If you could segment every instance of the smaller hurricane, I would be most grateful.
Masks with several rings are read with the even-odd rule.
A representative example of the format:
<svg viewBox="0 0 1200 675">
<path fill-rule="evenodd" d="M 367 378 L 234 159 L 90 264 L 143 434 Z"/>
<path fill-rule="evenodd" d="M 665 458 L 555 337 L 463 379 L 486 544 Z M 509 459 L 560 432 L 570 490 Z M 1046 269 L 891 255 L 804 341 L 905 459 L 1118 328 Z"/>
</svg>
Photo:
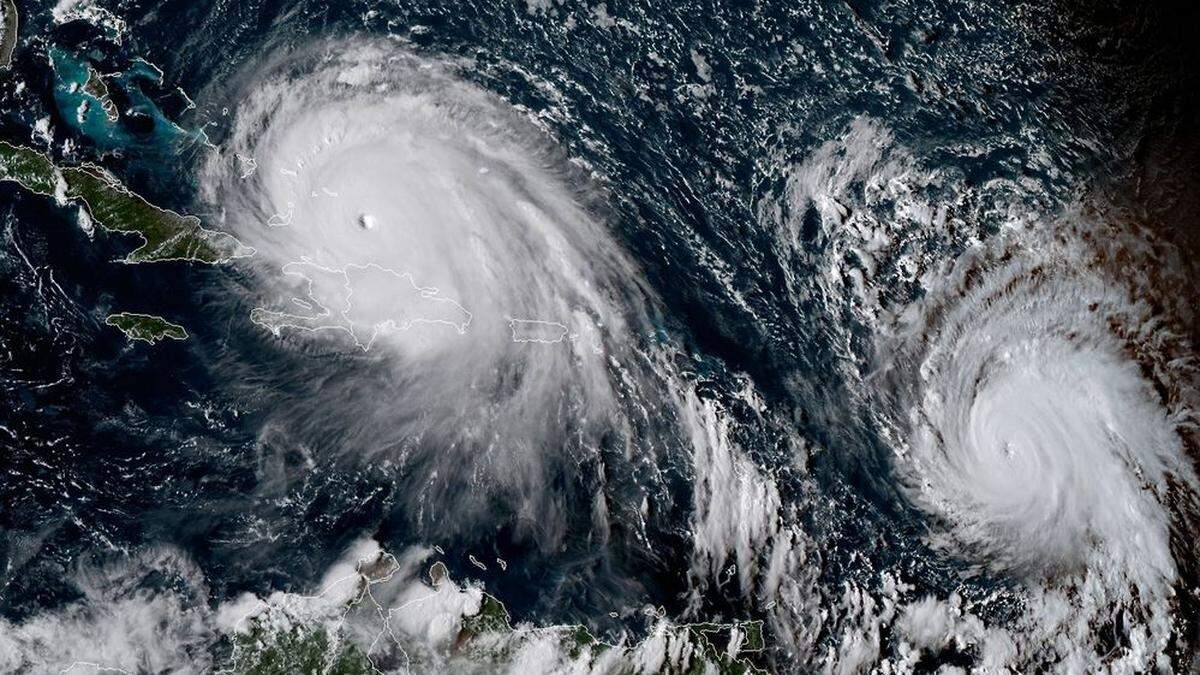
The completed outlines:
<svg viewBox="0 0 1200 675">
<path fill-rule="evenodd" d="M 1176 587 L 1180 582 L 1173 532 L 1182 526 L 1198 485 L 1183 439 L 1193 417 L 1189 348 L 1173 330 L 1151 276 L 1113 261 L 1135 259 L 1128 249 L 1114 256 L 1117 247 L 1140 240 L 1113 227 L 1111 251 L 1095 243 L 1083 224 L 1056 224 L 1057 231 L 1010 231 L 958 258 L 950 274 L 932 285 L 926 299 L 907 308 L 879 350 L 887 361 L 884 389 L 896 396 L 889 407 L 900 415 L 907 435 L 895 462 L 910 498 L 946 525 L 935 541 L 988 568 L 1027 581 L 1036 600 L 1029 605 L 1028 629 L 1036 632 L 1061 630 L 1064 608 L 1074 605 L 1071 631 L 1109 621 L 1120 610 L 1138 618 L 1131 632 L 1147 649 L 1129 653 L 1127 662 L 1143 664 L 1170 648 Z M 1086 663 L 1084 647 L 1059 655 L 1069 662 Z"/>
<path fill-rule="evenodd" d="M 1154 321 L 1149 303 L 1115 281 L 1089 257 L 1085 243 L 1058 244 L 1048 241 L 1042 246 L 1005 247 L 1002 242 L 963 256 L 943 287 L 901 319 L 903 345 L 896 363 L 910 380 L 897 388 L 914 396 L 907 404 L 909 436 L 899 461 L 914 497 L 951 522 L 955 537 L 963 544 L 984 554 L 993 566 L 1042 576 L 1083 570 L 1097 554 L 1134 574 L 1138 583 L 1159 586 L 1175 574 L 1168 543 L 1169 514 L 1166 508 L 1171 478 L 1196 486 L 1172 414 L 1141 370 L 1127 343 Z"/>
<path fill-rule="evenodd" d="M 897 140 L 888 126 L 862 117 L 791 170 L 779 242 L 784 259 L 828 272 L 787 277 L 789 292 L 798 300 L 827 302 L 852 320 L 833 333 L 843 345 L 841 364 L 857 416 L 832 417 L 843 431 L 871 436 L 889 468 L 874 473 L 881 494 L 901 497 L 929 554 L 958 571 L 956 587 L 943 594 L 921 584 L 906 586 L 911 570 L 905 563 L 883 571 L 878 586 L 847 587 L 835 618 L 844 628 L 836 659 L 844 668 L 874 662 L 883 667 L 950 648 L 972 651 L 976 669 L 1017 671 L 1116 672 L 1166 671 L 1193 652 L 1195 609 L 1190 590 L 1195 584 L 1197 484 L 1195 472 L 1197 389 L 1195 350 L 1186 327 L 1194 325 L 1195 300 L 1187 254 L 1096 190 L 1083 203 L 1061 204 L 1040 185 L 1002 180 L 973 185 L 954 165 L 931 163 Z"/>
</svg>

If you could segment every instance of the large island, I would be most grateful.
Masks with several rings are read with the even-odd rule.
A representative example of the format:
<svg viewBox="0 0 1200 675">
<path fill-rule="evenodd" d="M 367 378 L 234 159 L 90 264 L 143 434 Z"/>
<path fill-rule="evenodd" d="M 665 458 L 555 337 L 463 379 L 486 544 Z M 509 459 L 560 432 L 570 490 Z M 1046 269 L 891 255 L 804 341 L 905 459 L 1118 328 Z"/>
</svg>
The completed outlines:
<svg viewBox="0 0 1200 675">
<path fill-rule="evenodd" d="M 143 244 L 125 257 L 126 263 L 139 263 L 178 260 L 215 264 L 254 254 L 254 250 L 243 245 L 229 234 L 204 228 L 198 218 L 155 206 L 128 189 L 106 170 L 90 164 L 60 168 L 47 156 L 33 149 L 0 141 L 0 181 L 16 182 L 32 192 L 52 197 L 62 203 L 75 202 L 85 208 L 94 221 L 107 230 L 136 235 L 141 238 Z"/>
</svg>

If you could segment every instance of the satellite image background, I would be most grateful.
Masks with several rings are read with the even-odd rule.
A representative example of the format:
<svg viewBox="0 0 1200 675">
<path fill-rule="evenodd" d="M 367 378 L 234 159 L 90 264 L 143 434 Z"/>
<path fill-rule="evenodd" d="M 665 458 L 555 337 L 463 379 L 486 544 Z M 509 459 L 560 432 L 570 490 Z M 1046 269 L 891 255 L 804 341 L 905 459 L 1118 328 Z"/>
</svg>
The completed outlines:
<svg viewBox="0 0 1200 675">
<path fill-rule="evenodd" d="M 882 1 L 704 2 L 0 1 L 0 673 L 715 672 L 1195 672 L 1200 669 L 1200 517 L 1198 319 L 1197 9 L 1160 3 Z"/>
</svg>

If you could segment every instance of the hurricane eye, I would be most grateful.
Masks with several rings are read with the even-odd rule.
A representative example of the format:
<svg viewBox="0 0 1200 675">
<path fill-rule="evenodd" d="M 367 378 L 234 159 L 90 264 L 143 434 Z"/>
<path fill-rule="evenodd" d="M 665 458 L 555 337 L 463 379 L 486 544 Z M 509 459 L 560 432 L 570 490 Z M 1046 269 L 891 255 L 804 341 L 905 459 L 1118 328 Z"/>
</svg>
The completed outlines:
<svg viewBox="0 0 1200 675">
<path fill-rule="evenodd" d="M 1193 480 L 1177 431 L 1126 344 L 1126 337 L 1111 329 L 1111 316 L 1140 323 L 1140 306 L 1124 304 L 1098 270 L 1055 264 L 1047 251 L 1004 255 L 987 273 L 959 270 L 966 284 L 946 283 L 944 295 L 931 297 L 926 307 L 932 320 L 908 335 L 907 350 L 921 372 L 906 401 L 915 409 L 911 451 L 902 458 L 897 468 L 909 478 L 912 499 L 944 516 L 965 555 L 985 558 L 996 569 L 1039 577 L 1101 565 L 1119 570 L 1136 586 L 1158 589 L 1176 574 L 1169 546 L 1171 515 L 1159 500 L 1175 477 Z M 1134 529 L 1142 534 L 1136 545 L 1127 536 Z"/>
<path fill-rule="evenodd" d="M 433 535 L 444 527 L 467 530 L 499 508 L 538 546 L 552 551 L 567 529 L 556 492 L 545 486 L 563 476 L 567 466 L 599 462 L 600 451 L 619 437 L 632 455 L 681 446 L 677 427 L 648 424 L 638 410 L 644 395 L 666 406 L 672 372 L 647 367 L 662 346 L 648 343 L 647 312 L 658 303 L 594 202 L 595 187 L 562 160 L 551 140 L 509 104 L 458 77 L 449 63 L 420 58 L 385 42 L 369 42 L 326 59 L 305 52 L 267 73 L 241 97 L 229 139 L 207 167 L 202 188 L 213 202 L 222 204 L 229 228 L 258 252 L 252 263 L 263 283 L 254 292 L 251 319 L 267 342 L 302 354 L 314 345 L 380 365 L 368 387 L 345 383 L 336 402 L 315 394 L 281 407 L 280 426 L 319 437 L 341 424 L 340 411 L 351 405 L 372 435 L 336 449 L 342 459 L 360 465 L 392 461 L 416 472 L 397 478 L 421 487 L 405 494 L 414 526 Z M 613 432 L 634 426 L 644 430 L 642 438 Z"/>
</svg>

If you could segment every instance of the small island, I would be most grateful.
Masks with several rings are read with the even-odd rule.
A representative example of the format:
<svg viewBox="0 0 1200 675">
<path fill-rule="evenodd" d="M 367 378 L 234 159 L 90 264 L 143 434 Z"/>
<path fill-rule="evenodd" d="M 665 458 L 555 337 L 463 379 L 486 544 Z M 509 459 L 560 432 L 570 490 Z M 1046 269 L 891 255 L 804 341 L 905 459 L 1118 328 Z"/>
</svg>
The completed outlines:
<svg viewBox="0 0 1200 675">
<path fill-rule="evenodd" d="M 59 168 L 45 155 L 33 149 L 0 141 L 0 181 L 13 181 L 36 193 L 52 197 L 61 202 L 80 202 L 94 221 L 107 230 L 136 235 L 142 239 L 142 245 L 127 255 L 125 263 L 141 263 L 177 260 L 216 264 L 224 263 L 233 259 L 253 255 L 254 251 L 229 234 L 203 228 L 198 217 L 180 214 L 153 205 L 127 188 L 102 167 L 87 165 Z"/>
<path fill-rule="evenodd" d="M 568 338 L 569 330 L 565 324 L 550 321 L 519 319 L 508 319 L 512 341 L 518 343 L 532 343 L 551 344 L 560 343 Z"/>
<path fill-rule="evenodd" d="M 116 106 L 112 99 L 108 87 L 103 78 L 95 68 L 88 65 L 88 78 L 83 87 L 83 92 L 99 101 L 102 110 L 110 123 L 118 122 L 119 114 Z"/>
<path fill-rule="evenodd" d="M 118 328 L 131 340 L 140 340 L 153 344 L 163 339 L 184 340 L 188 338 L 188 334 L 182 326 L 171 323 L 158 316 L 126 312 L 108 315 L 105 321 L 106 325 Z"/>
</svg>

